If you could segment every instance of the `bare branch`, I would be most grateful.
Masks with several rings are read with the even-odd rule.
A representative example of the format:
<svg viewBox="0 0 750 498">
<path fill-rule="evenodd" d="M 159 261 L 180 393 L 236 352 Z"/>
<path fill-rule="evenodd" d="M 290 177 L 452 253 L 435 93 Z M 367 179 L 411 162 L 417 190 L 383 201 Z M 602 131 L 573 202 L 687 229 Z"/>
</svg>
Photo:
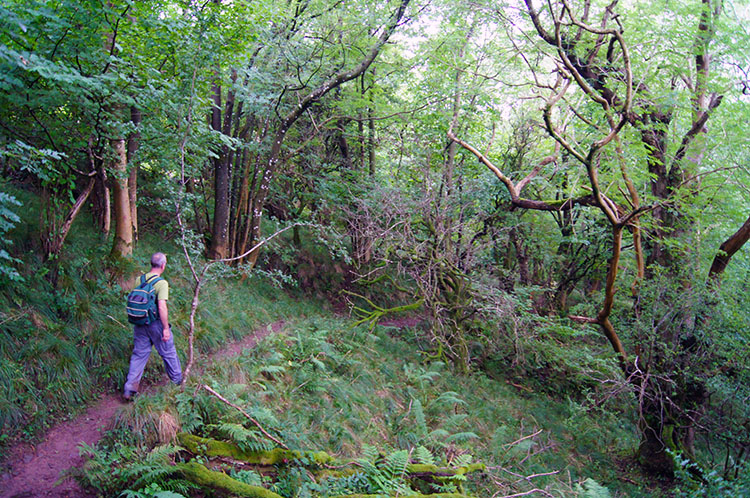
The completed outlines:
<svg viewBox="0 0 750 498">
<path fill-rule="evenodd" d="M 281 447 L 288 450 L 289 448 L 282 442 L 267 432 L 257 420 L 252 417 L 239 406 L 229 401 L 207 385 L 203 384 L 200 387 L 207 391 L 221 401 L 226 404 L 236 409 L 249 420 L 269 439 Z"/>
</svg>

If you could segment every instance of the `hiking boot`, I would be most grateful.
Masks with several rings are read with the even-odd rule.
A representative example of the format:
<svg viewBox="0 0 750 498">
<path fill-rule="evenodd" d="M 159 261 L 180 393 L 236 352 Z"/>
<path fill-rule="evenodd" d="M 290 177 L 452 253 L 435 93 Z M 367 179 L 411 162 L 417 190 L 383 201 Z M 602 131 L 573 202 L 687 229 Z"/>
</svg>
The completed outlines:
<svg viewBox="0 0 750 498">
<path fill-rule="evenodd" d="M 137 391 L 132 391 L 126 390 L 122 395 L 122 397 L 123 401 L 128 402 L 132 401 L 134 397 L 138 394 Z"/>
</svg>

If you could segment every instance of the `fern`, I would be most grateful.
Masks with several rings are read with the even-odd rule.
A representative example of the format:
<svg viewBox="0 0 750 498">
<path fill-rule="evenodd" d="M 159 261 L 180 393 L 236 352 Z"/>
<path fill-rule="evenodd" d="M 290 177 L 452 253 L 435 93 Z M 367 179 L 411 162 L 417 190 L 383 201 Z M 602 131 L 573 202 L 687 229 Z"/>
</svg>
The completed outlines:
<svg viewBox="0 0 750 498">
<path fill-rule="evenodd" d="M 263 486 L 263 479 L 261 475 L 256 472 L 252 470 L 239 470 L 239 471 L 232 469 L 230 476 L 235 479 L 246 484 L 257 486 Z"/>
<path fill-rule="evenodd" d="M 458 393 L 451 391 L 447 391 L 440 394 L 436 399 L 432 401 L 428 407 L 430 409 L 438 408 L 443 407 L 448 407 L 458 405 L 466 405 L 465 401 L 459 397 Z"/>
<path fill-rule="evenodd" d="M 465 467 L 473 463 L 473 455 L 466 453 L 459 455 L 450 463 L 455 467 Z"/>
<path fill-rule="evenodd" d="M 437 429 L 432 431 L 428 434 L 428 438 L 432 441 L 440 441 L 450 436 L 450 434 L 447 430 L 443 429 Z"/>
<path fill-rule="evenodd" d="M 343 496 L 353 494 L 370 494 L 372 490 L 371 485 L 366 473 L 362 472 L 358 472 L 349 476 L 337 478 L 328 478 L 318 485 L 314 487 L 310 485 L 310 492 L 318 492 L 312 496 Z"/>
<path fill-rule="evenodd" d="M 252 452 L 272 450 L 273 446 L 264 436 L 253 430 L 247 428 L 240 424 L 232 423 L 221 423 L 221 424 L 209 426 L 213 431 L 221 437 L 228 439 L 244 451 Z"/>
<path fill-rule="evenodd" d="M 460 432 L 451 435 L 446 438 L 446 442 L 460 444 L 466 442 L 470 440 L 479 438 L 479 436 L 473 432 Z"/>
<path fill-rule="evenodd" d="M 196 409 L 195 404 L 194 397 L 186 392 L 182 392 L 176 395 L 176 407 L 180 420 L 183 431 L 191 433 L 204 425 L 204 421 L 200 412 Z"/>
<path fill-rule="evenodd" d="M 421 438 L 427 434 L 428 430 L 422 404 L 419 399 L 413 399 L 412 406 L 412 410 L 414 414 L 416 425 L 415 431 L 417 436 Z"/>
<path fill-rule="evenodd" d="M 431 465 L 435 465 L 435 460 L 432 454 L 428 449 L 423 446 L 420 446 L 415 449 L 413 456 L 415 463 L 422 464 Z"/>
<path fill-rule="evenodd" d="M 141 488 L 153 483 L 165 483 L 170 482 L 174 484 L 173 489 L 187 490 L 196 487 L 187 481 L 169 480 L 168 476 L 174 473 L 174 469 L 170 464 L 172 456 L 179 451 L 179 448 L 173 445 L 163 445 L 155 448 L 149 453 L 145 457 L 142 462 L 132 464 L 124 469 L 123 475 L 129 479 L 136 478 L 130 488 Z"/>
<path fill-rule="evenodd" d="M 588 478 L 581 483 L 577 483 L 575 487 L 577 494 L 583 498 L 611 498 L 611 494 L 609 490 L 591 478 Z"/>
<path fill-rule="evenodd" d="M 401 479 L 405 475 L 407 467 L 409 463 L 410 456 L 408 450 L 401 450 L 390 454 L 384 459 L 383 468 L 384 473 L 390 480 Z"/>
<path fill-rule="evenodd" d="M 285 373 L 286 369 L 282 366 L 278 365 L 265 365 L 259 368 L 259 372 L 264 373 L 270 375 Z"/>
<path fill-rule="evenodd" d="M 364 474 L 369 482 L 370 492 L 376 494 L 386 494 L 390 495 L 395 494 L 406 495 L 413 494 L 413 490 L 409 487 L 405 480 L 406 473 L 410 458 L 408 450 L 400 450 L 388 455 L 377 465 L 371 458 L 375 456 L 372 447 L 364 446 L 363 451 L 366 457 L 358 461 L 362 468 Z"/>
<path fill-rule="evenodd" d="M 120 496 L 126 498 L 185 498 L 187 497 L 183 494 L 176 493 L 170 490 L 161 489 L 163 488 L 154 482 L 152 484 L 141 490 L 136 491 L 134 490 L 126 490 L 121 493 Z"/>
<path fill-rule="evenodd" d="M 379 456 L 379 452 L 375 446 L 364 444 L 362 450 L 362 457 L 360 460 L 360 462 L 374 463 Z"/>
</svg>

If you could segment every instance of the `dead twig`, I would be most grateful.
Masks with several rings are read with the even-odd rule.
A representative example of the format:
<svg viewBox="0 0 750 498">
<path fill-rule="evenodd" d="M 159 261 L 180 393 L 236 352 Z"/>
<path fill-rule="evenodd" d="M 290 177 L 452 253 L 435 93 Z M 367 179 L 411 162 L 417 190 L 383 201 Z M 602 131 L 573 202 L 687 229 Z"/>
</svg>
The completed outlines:
<svg viewBox="0 0 750 498">
<path fill-rule="evenodd" d="M 217 398 L 224 403 L 236 409 L 241 413 L 255 425 L 266 437 L 274 442 L 281 447 L 288 450 L 289 448 L 282 442 L 268 433 L 261 425 L 259 422 L 252 417 L 239 406 L 229 401 L 207 385 L 203 384 L 199 387 L 201 387 Z"/>
<path fill-rule="evenodd" d="M 527 439 L 533 438 L 543 432 L 543 429 L 541 429 L 536 432 L 532 434 L 523 437 L 513 442 L 509 443 L 504 446 L 508 447 L 513 446 Z"/>
</svg>

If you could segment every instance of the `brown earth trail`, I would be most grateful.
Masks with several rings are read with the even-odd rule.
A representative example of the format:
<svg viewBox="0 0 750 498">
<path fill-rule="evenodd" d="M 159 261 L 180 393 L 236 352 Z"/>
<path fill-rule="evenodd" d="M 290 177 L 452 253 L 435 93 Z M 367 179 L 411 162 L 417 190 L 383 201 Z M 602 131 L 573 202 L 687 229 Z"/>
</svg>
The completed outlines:
<svg viewBox="0 0 750 498">
<path fill-rule="evenodd" d="M 86 497 L 95 496 L 81 488 L 76 481 L 68 477 L 61 480 L 60 475 L 66 469 L 83 465 L 87 458 L 79 455 L 78 447 L 82 443 L 92 445 L 99 441 L 103 434 L 111 425 L 117 412 L 123 405 L 119 395 L 108 394 L 73 419 L 59 424 L 49 430 L 44 439 L 36 445 L 21 443 L 9 449 L 6 460 L 2 463 L 3 473 L 0 477 L 0 498 L 54 497 L 59 498 Z M 245 348 L 251 348 L 265 337 L 282 329 L 284 322 L 279 320 L 250 334 L 244 338 L 209 356 L 210 362 L 239 355 Z"/>
</svg>

